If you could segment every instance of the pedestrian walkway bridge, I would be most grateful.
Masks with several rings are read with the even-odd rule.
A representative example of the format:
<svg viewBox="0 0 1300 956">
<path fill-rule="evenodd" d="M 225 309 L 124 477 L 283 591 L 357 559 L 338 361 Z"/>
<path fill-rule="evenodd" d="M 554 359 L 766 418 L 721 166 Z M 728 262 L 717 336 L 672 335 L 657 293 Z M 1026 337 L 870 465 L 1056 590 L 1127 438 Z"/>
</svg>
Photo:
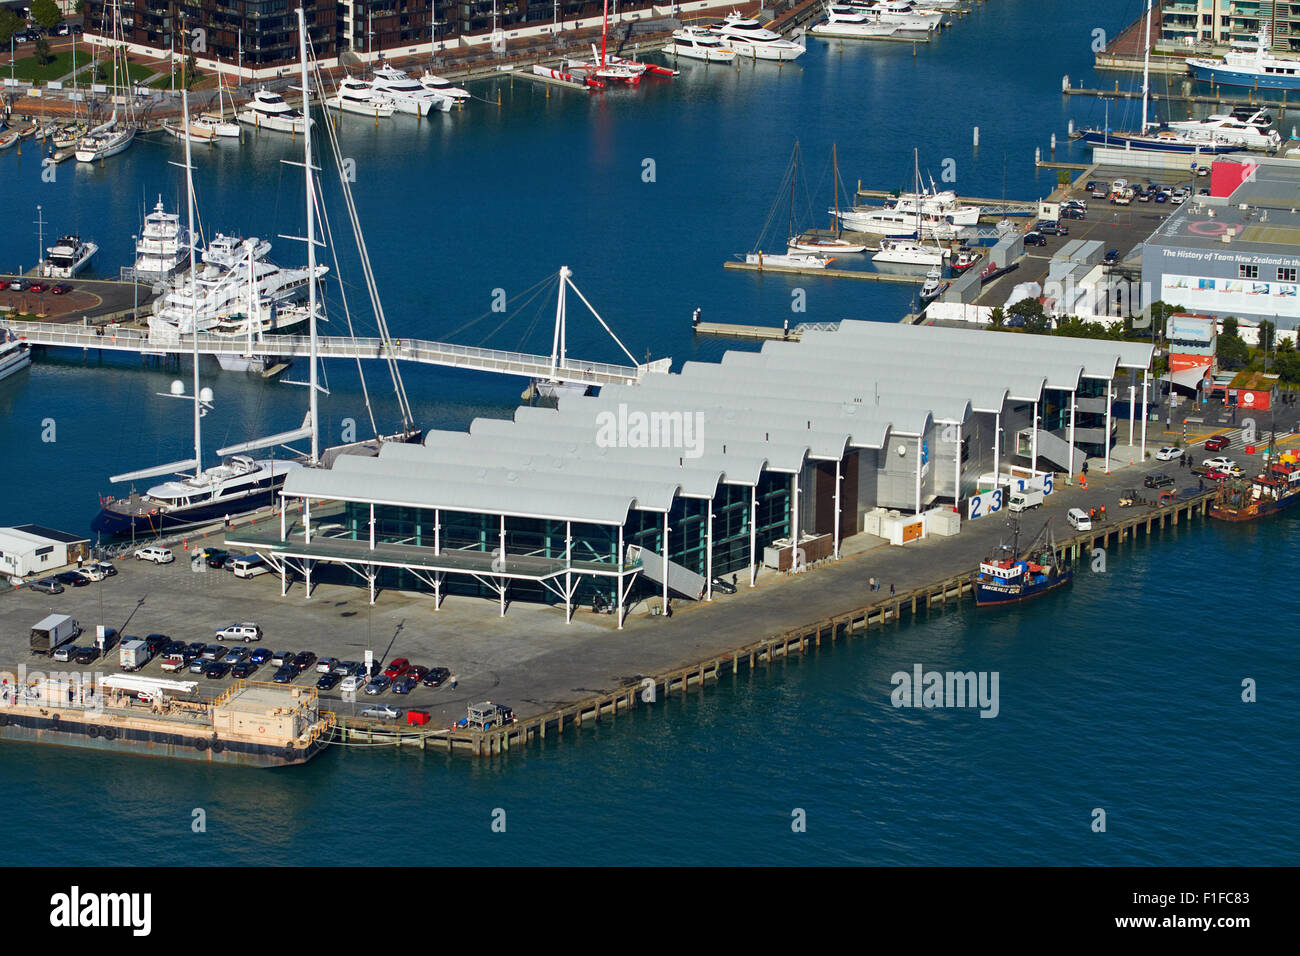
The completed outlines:
<svg viewBox="0 0 1300 956">
<path fill-rule="evenodd" d="M 668 357 L 634 367 L 566 358 L 553 372 L 551 356 L 465 346 L 420 339 L 357 338 L 345 336 L 317 336 L 317 354 L 322 358 L 398 360 L 594 386 L 637 383 L 648 373 L 667 373 L 672 361 Z M 170 345 L 151 340 L 147 330 L 54 324 L 43 322 L 0 321 L 0 326 L 31 346 L 126 351 L 158 356 L 191 354 L 195 346 L 191 337 L 187 336 Z M 287 357 L 306 357 L 310 355 L 310 336 L 273 336 L 253 345 L 254 353 Z M 200 332 L 196 348 L 201 354 L 238 356 L 249 352 L 247 339 Z"/>
</svg>

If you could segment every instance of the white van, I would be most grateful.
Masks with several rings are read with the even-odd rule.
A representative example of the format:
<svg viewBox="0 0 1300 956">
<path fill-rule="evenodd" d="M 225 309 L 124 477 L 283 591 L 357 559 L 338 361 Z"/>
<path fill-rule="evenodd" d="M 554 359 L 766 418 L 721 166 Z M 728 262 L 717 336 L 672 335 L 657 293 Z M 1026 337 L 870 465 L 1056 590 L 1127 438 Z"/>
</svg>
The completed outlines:
<svg viewBox="0 0 1300 956">
<path fill-rule="evenodd" d="M 1071 508 L 1067 513 L 1067 522 L 1075 529 L 1081 531 L 1088 531 L 1092 530 L 1091 518 L 1089 514 L 1078 508 Z"/>
<path fill-rule="evenodd" d="M 175 556 L 168 548 L 157 546 L 149 546 L 135 550 L 134 557 L 137 560 L 145 560 L 160 564 L 170 563 L 175 560 Z"/>
<path fill-rule="evenodd" d="M 271 569 L 262 557 L 257 555 L 252 555 L 236 559 L 232 566 L 233 575 L 240 578 L 251 578 L 264 573 L 269 573 Z"/>
</svg>

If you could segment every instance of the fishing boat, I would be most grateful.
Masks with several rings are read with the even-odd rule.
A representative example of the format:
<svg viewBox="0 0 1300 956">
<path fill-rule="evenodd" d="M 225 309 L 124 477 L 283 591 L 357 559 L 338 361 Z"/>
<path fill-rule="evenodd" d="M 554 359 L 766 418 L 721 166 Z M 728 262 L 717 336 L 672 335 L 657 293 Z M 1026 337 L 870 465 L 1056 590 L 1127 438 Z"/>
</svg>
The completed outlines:
<svg viewBox="0 0 1300 956">
<path fill-rule="evenodd" d="M 920 302 L 923 308 L 938 298 L 947 288 L 948 284 L 942 280 L 942 275 L 939 269 L 935 268 L 927 273 L 919 294 Z"/>
<path fill-rule="evenodd" d="M 1222 521 L 1243 522 L 1276 515 L 1300 501 L 1300 462 L 1295 452 L 1286 452 L 1278 459 L 1269 461 L 1261 472 L 1249 480 L 1231 479 L 1222 480 L 1209 506 L 1209 515 Z M 1270 444 L 1270 460 L 1274 450 Z"/>
<path fill-rule="evenodd" d="M 1300 90 L 1300 60 L 1275 56 L 1269 52 L 1269 31 L 1265 28 L 1259 31 L 1253 45 L 1246 41 L 1234 41 L 1222 58 L 1188 58 L 1186 62 L 1193 77 L 1198 80 L 1219 85 L 1247 87 L 1253 89 Z"/>
<path fill-rule="evenodd" d="M 687 26 L 673 32 L 668 43 L 663 49 L 668 55 L 709 62 L 732 63 L 736 58 L 736 52 L 724 46 L 723 40 L 703 28 Z"/>
<path fill-rule="evenodd" d="M 720 25 L 711 28 L 711 32 L 738 55 L 756 60 L 791 61 L 806 53 L 806 46 L 784 38 L 779 34 L 764 27 L 759 21 L 742 16 L 737 10 L 732 10 Z"/>
<path fill-rule="evenodd" d="M 96 243 L 81 240 L 76 234 L 60 237 L 57 243 L 46 250 L 48 256 L 44 264 L 44 275 L 49 277 L 70 278 L 86 267 L 99 249 Z"/>
<path fill-rule="evenodd" d="M 1011 545 L 1001 545 L 986 560 L 982 561 L 974 578 L 975 599 L 978 607 L 999 606 L 1021 602 L 1038 597 L 1069 584 L 1074 572 L 1061 564 L 1052 532 L 1050 518 L 1025 552 L 1020 552 L 1018 546 L 1020 532 L 1018 520 L 1012 517 L 1009 522 L 1013 530 L 1013 541 Z"/>
<path fill-rule="evenodd" d="M 978 263 L 982 258 L 981 254 L 968 249 L 959 249 L 956 259 L 951 262 L 950 267 L 951 271 L 955 274 L 959 274 L 963 273 Z"/>
<path fill-rule="evenodd" d="M 311 120 L 290 106 L 281 95 L 261 87 L 255 93 L 253 98 L 237 116 L 238 122 L 252 126 L 256 129 L 266 129 L 295 134 L 302 134 Z"/>
<path fill-rule="evenodd" d="M 339 80 L 338 87 L 335 95 L 326 100 L 326 105 L 340 111 L 377 118 L 391 117 L 395 111 L 395 107 L 391 102 L 379 99 L 372 88 L 371 84 L 364 80 L 350 76 L 346 76 Z"/>
<path fill-rule="evenodd" d="M 24 342 L 19 340 L 11 333 L 7 331 L 0 332 L 0 381 L 5 379 L 27 367 L 31 364 L 30 347 Z"/>
</svg>

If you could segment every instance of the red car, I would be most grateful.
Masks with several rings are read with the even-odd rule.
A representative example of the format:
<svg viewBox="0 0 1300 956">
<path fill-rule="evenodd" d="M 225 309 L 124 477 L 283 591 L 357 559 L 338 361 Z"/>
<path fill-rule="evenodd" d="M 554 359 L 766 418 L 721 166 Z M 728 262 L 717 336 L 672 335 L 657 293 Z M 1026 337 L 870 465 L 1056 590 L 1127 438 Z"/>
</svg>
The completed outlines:
<svg viewBox="0 0 1300 956">
<path fill-rule="evenodd" d="M 428 675 L 428 668 L 420 665 L 411 665 L 404 676 L 408 677 L 419 683 Z"/>
<path fill-rule="evenodd" d="M 50 286 L 46 283 L 41 281 L 34 281 L 29 284 L 28 290 L 35 293 L 42 293 L 48 290 Z"/>
<path fill-rule="evenodd" d="M 1230 443 L 1228 436 L 1218 435 L 1206 440 L 1204 444 L 1205 449 L 1213 451 L 1219 451 L 1228 447 Z"/>
<path fill-rule="evenodd" d="M 390 662 L 383 675 L 394 680 L 403 675 L 410 669 L 410 663 L 408 659 L 404 658 L 397 658 Z"/>
<path fill-rule="evenodd" d="M 1212 480 L 1222 480 L 1230 477 L 1229 473 L 1219 468 L 1210 468 L 1205 472 L 1205 477 Z"/>
</svg>

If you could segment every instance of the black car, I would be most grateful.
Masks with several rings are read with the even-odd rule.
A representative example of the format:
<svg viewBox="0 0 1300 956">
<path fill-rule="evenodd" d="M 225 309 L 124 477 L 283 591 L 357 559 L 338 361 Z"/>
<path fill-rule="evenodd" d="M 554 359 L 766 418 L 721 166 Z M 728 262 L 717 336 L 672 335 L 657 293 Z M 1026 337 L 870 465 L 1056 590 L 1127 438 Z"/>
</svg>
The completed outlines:
<svg viewBox="0 0 1300 956">
<path fill-rule="evenodd" d="M 1086 210 L 1079 207 L 1070 207 L 1062 209 L 1060 214 L 1062 219 L 1086 220 Z"/>
<path fill-rule="evenodd" d="M 291 683 L 298 676 L 299 672 L 294 666 L 288 664 L 279 668 L 272 677 L 273 682 L 280 684 Z"/>
<path fill-rule="evenodd" d="M 206 642 L 200 641 L 196 641 L 187 645 L 187 650 L 195 657 L 200 657 L 207 648 Z"/>
<path fill-rule="evenodd" d="M 119 573 L 116 567 L 111 561 L 102 561 L 96 563 L 95 568 L 96 567 L 107 577 L 115 576 Z"/>
<path fill-rule="evenodd" d="M 230 671 L 230 665 L 220 661 L 213 661 L 207 665 L 203 672 L 205 677 L 209 679 L 220 679 L 225 677 Z"/>
<path fill-rule="evenodd" d="M 235 664 L 231 669 L 230 673 L 233 678 L 240 679 L 248 678 L 251 674 L 257 670 L 258 664 L 250 660 L 246 660 Z"/>
<path fill-rule="evenodd" d="M 1047 239 L 1041 232 L 1030 232 L 1025 234 L 1023 241 L 1026 246 L 1034 245 L 1039 246 L 1047 246 Z"/>
<path fill-rule="evenodd" d="M 320 676 L 316 683 L 317 688 L 321 690 L 331 690 L 343 679 L 337 674 L 330 672 Z"/>
<path fill-rule="evenodd" d="M 61 584 L 65 586 L 79 587 L 86 586 L 90 583 L 89 579 L 84 575 L 77 571 L 67 571 L 54 575 L 54 578 Z"/>
<path fill-rule="evenodd" d="M 163 655 L 179 655 L 184 653 L 187 649 L 187 645 L 181 641 L 170 641 L 162 650 Z"/>
<path fill-rule="evenodd" d="M 73 659 L 77 664 L 86 665 L 93 663 L 99 656 L 99 651 L 97 647 L 91 646 L 79 647 L 74 650 Z"/>
<path fill-rule="evenodd" d="M 1044 235 L 1068 235 L 1068 226 L 1058 221 L 1041 221 L 1036 225 L 1036 230 Z"/>
<path fill-rule="evenodd" d="M 169 645 L 173 643 L 170 637 L 167 635 L 156 633 L 152 633 L 147 635 L 144 639 L 151 656 L 157 656 Z"/>
<path fill-rule="evenodd" d="M 209 568 L 218 569 L 222 569 L 226 561 L 230 556 L 230 552 L 222 549 L 209 549 L 206 553 L 206 563 Z"/>
<path fill-rule="evenodd" d="M 105 628 L 104 637 L 104 645 L 106 650 L 113 648 L 119 639 L 119 634 L 116 628 Z"/>
<path fill-rule="evenodd" d="M 438 687 L 448 679 L 451 675 L 449 669 L 444 667 L 433 667 L 424 678 L 422 682 L 425 687 Z"/>
<path fill-rule="evenodd" d="M 293 665 L 299 673 L 305 671 L 316 663 L 317 657 L 313 652 L 307 651 L 303 651 L 293 658 Z"/>
<path fill-rule="evenodd" d="M 56 594 L 63 593 L 65 589 L 61 583 L 53 577 L 47 577 L 29 583 L 27 586 L 32 589 L 43 593 Z"/>
<path fill-rule="evenodd" d="M 1120 254 L 1118 249 L 1111 249 L 1106 254 L 1103 260 L 1104 264 L 1114 264 L 1118 262 L 1120 258 Z"/>
<path fill-rule="evenodd" d="M 1168 486 L 1175 484 L 1175 479 L 1168 475 L 1161 473 L 1152 473 L 1145 476 L 1144 481 L 1144 485 L 1149 488 L 1158 488 Z"/>
</svg>

